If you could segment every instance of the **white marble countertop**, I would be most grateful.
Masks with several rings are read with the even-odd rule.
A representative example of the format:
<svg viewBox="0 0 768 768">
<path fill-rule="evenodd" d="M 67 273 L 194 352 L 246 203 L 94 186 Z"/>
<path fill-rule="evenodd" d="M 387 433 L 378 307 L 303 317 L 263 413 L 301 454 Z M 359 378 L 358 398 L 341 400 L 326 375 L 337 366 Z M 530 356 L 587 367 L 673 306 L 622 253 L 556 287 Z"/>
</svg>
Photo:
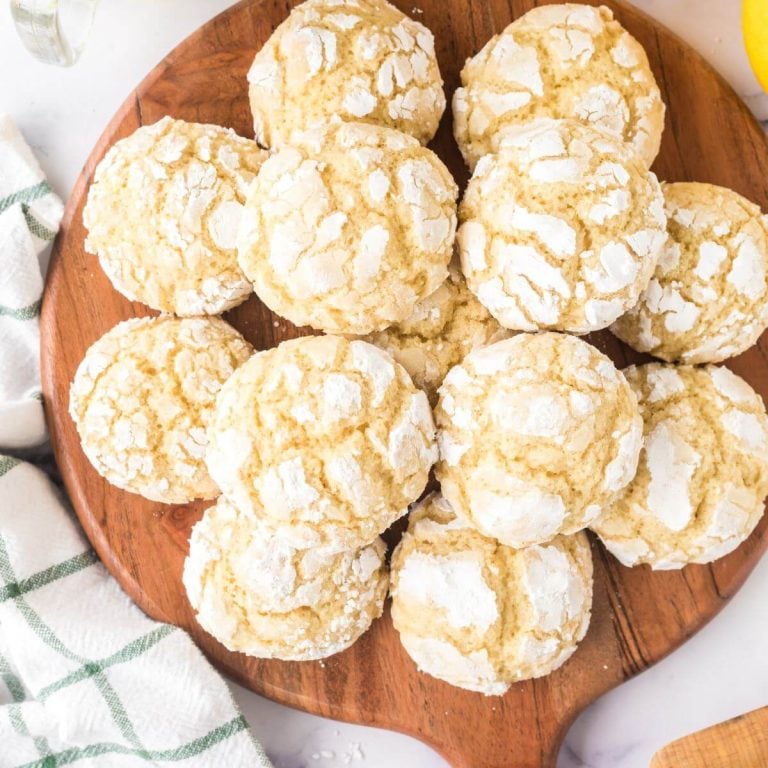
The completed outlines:
<svg viewBox="0 0 768 768">
<path fill-rule="evenodd" d="M 731 603 L 699 634 L 660 664 L 598 700 L 573 724 L 561 753 L 557 768 L 646 768 L 655 749 L 679 736 L 768 703 L 768 663 L 764 654 L 768 632 L 768 557 L 763 560 Z M 66 197 L 93 144 L 125 96 L 166 52 L 210 17 L 227 7 L 231 0 L 101 0 L 94 33 L 79 64 L 65 71 L 32 62 L 17 40 L 11 24 L 8 2 L 0 1 L 0 111 L 10 112 L 35 150 L 55 190 Z M 441 768 L 447 765 L 439 756 L 413 739 L 384 731 L 332 722 L 282 707 L 233 685 L 234 692 L 256 736 L 263 742 L 277 768 L 332 768 L 352 765 L 364 768 Z M 743 49 L 739 20 L 740 0 L 635 0 L 638 5 L 692 43 L 722 72 L 761 120 L 768 122 L 768 100 L 751 73 Z"/>
</svg>

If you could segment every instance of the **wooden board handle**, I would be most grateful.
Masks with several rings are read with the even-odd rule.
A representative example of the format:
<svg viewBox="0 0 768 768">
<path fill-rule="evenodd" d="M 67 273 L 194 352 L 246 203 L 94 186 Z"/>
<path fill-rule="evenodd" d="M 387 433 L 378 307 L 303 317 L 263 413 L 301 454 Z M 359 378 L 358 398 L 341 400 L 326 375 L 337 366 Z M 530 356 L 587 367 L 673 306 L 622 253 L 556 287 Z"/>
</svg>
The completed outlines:
<svg viewBox="0 0 768 768">
<path fill-rule="evenodd" d="M 657 752 L 651 762 L 651 768 L 765 768 L 768 764 L 768 706 L 766 706 L 674 741 Z"/>
</svg>

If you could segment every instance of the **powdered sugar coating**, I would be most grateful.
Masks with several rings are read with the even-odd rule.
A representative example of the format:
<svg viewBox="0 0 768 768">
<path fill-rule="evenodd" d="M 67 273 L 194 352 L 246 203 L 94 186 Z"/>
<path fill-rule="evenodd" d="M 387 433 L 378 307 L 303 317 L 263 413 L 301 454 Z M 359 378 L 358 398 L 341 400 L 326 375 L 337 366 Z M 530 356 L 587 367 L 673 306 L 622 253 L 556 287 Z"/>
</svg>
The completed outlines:
<svg viewBox="0 0 768 768">
<path fill-rule="evenodd" d="M 648 563 L 654 569 L 677 569 L 691 563 L 709 563 L 733 550 L 750 535 L 764 512 L 764 500 L 768 492 L 768 416 L 760 396 L 742 379 L 724 367 L 711 366 L 697 367 L 653 363 L 626 369 L 626 377 L 638 397 L 644 422 L 644 443 L 636 477 L 592 527 L 610 551 L 626 566 Z"/>
<path fill-rule="evenodd" d="M 192 529 L 189 554 L 185 560 L 183 582 L 199 623 L 230 650 L 257 657 L 301 661 L 323 658 L 342 651 L 356 641 L 382 612 L 389 576 L 384 562 L 385 544 L 380 538 L 360 549 L 333 553 L 316 549 L 302 550 L 274 535 L 221 497 Z"/>
<path fill-rule="evenodd" d="M 156 123 L 141 127 L 128 137 L 115 143 L 97 166 L 83 213 L 83 221 L 88 231 L 85 248 L 98 256 L 102 267 L 116 289 L 129 298 L 158 310 L 184 316 L 220 313 L 246 300 L 252 289 L 236 261 L 236 240 L 246 191 L 267 155 L 255 142 L 238 136 L 231 130 L 219 126 L 190 123 L 166 117 Z"/>
<path fill-rule="evenodd" d="M 628 143 L 646 167 L 650 167 L 659 150 L 665 109 L 645 52 L 638 42 L 622 28 L 608 8 L 571 4 L 538 6 L 517 19 L 495 36 L 473 58 L 468 59 L 461 73 L 462 87 L 456 90 L 453 99 L 454 135 L 467 163 L 473 168 L 483 155 L 497 151 L 508 131 L 532 119 L 541 117 L 570 118 L 588 122 Z"/>
<path fill-rule="evenodd" d="M 548 541 L 560 534 L 571 534 L 587 526 L 634 476 L 643 428 L 635 397 L 624 379 L 607 357 L 575 337 L 552 333 L 524 334 L 474 350 L 444 378 L 435 412 L 441 458 L 435 470 L 443 492 L 458 515 L 486 534 L 509 546 L 521 547 Z"/>
<path fill-rule="evenodd" d="M 503 695 L 513 682 L 551 673 L 571 656 L 589 625 L 592 597 L 592 558 L 585 534 L 556 538 L 548 544 L 519 549 L 503 546 L 463 523 L 443 497 L 433 493 L 412 509 L 409 527 L 392 556 L 392 618 L 404 647 L 421 671 L 460 687 L 490 695 Z"/>
<path fill-rule="evenodd" d="M 255 291 L 269 307 L 298 325 L 308 325 L 328 332 L 366 334 L 405 319 L 418 301 L 435 291 L 446 278 L 455 235 L 457 186 L 439 158 L 411 137 L 383 127 L 332 120 L 326 127 L 294 135 L 294 146 L 283 148 L 267 159 L 248 196 L 238 246 L 240 265 L 254 284 Z"/>
<path fill-rule="evenodd" d="M 652 278 L 637 304 L 612 325 L 612 331 L 621 339 L 638 351 L 648 352 L 667 361 L 678 360 L 687 363 L 718 362 L 737 355 L 752 346 L 768 325 L 768 215 L 762 214 L 759 207 L 732 190 L 705 183 L 683 182 L 663 184 L 668 223 L 669 238 Z"/>
<path fill-rule="evenodd" d="M 457 266 L 451 266 L 449 277 L 436 291 L 417 303 L 408 318 L 398 324 L 364 338 L 369 342 L 389 352 L 408 372 L 417 386 L 426 392 L 432 404 L 437 402 L 437 389 L 448 371 L 463 359 L 468 352 L 475 348 L 504 338 L 509 335 L 469 290 Z"/>
<path fill-rule="evenodd" d="M 293 129 L 324 122 L 336 114 L 346 121 L 362 121 L 391 127 L 412 135 L 425 144 L 433 137 L 445 107 L 445 99 L 431 31 L 384 0 L 348 0 L 342 4 L 332 0 L 307 0 L 295 8 L 256 55 L 248 75 L 250 101 L 256 139 L 264 146 L 273 148 L 286 144 Z"/>
<path fill-rule="evenodd" d="M 556 329 L 580 334 L 604 328 L 637 302 L 656 266 L 667 233 L 661 189 L 654 174 L 646 170 L 621 143 L 590 126 L 567 120 L 540 119 L 509 132 L 498 154 L 485 156 L 477 165 L 459 210 L 461 224 L 457 237 L 462 266 L 469 287 L 504 327 L 521 330 Z"/>
<path fill-rule="evenodd" d="M 414 387 L 405 370 L 385 352 L 365 342 L 324 336 L 295 339 L 253 356 L 222 388 L 209 431 L 210 444 L 206 459 L 211 474 L 231 501 L 299 548 L 323 546 L 337 551 L 366 545 L 400 517 L 423 490 L 436 455 L 432 417 L 425 394 Z"/>
<path fill-rule="evenodd" d="M 220 491 L 207 472 L 204 458 L 207 442 L 207 430 L 218 391 L 238 366 L 247 360 L 252 348 L 231 326 L 217 318 L 179 318 L 162 316 L 124 321 L 106 333 L 88 349 L 71 384 L 69 410 L 78 430 L 83 450 L 95 469 L 112 484 L 120 488 L 163 503 L 184 503 L 197 498 L 214 498 Z"/>
</svg>

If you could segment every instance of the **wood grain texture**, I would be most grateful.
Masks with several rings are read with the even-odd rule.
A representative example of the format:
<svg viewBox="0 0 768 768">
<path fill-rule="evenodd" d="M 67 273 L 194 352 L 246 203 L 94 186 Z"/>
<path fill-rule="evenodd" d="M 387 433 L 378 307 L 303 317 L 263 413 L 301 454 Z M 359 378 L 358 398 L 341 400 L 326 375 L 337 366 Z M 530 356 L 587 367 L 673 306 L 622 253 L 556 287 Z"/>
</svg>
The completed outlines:
<svg viewBox="0 0 768 768">
<path fill-rule="evenodd" d="M 691 566 L 680 572 L 653 573 L 646 567 L 626 570 L 593 542 L 596 580 L 593 621 L 581 648 L 564 667 L 544 679 L 517 684 L 501 699 L 458 690 L 419 673 L 398 643 L 388 613 L 353 647 L 321 664 L 262 661 L 230 653 L 198 627 L 183 592 L 180 578 L 189 532 L 206 505 L 164 506 L 114 489 L 96 474 L 82 453 L 73 423 L 67 413 L 69 383 L 87 347 L 120 320 L 151 313 L 142 305 L 129 302 L 112 289 L 95 258 L 84 253 L 82 207 L 94 167 L 114 141 L 165 115 L 231 126 L 243 135 L 252 135 L 244 76 L 253 56 L 292 4 L 275 0 L 245 0 L 208 23 L 167 56 L 133 92 L 110 123 L 89 158 L 69 202 L 54 251 L 42 311 L 42 359 L 44 399 L 54 447 L 74 507 L 97 552 L 133 599 L 152 617 L 186 627 L 213 663 L 235 680 L 277 701 L 325 716 L 404 731 L 434 746 L 455 768 L 552 767 L 563 735 L 577 713 L 602 693 L 653 664 L 701 628 L 736 591 L 768 545 L 768 517 L 737 551 L 711 566 Z M 666 132 L 655 168 L 662 179 L 705 181 L 728 185 L 768 209 L 768 150 L 764 135 L 732 90 L 689 46 L 632 7 L 616 2 L 606 2 L 647 49 L 668 106 Z M 418 0 L 419 18 L 435 32 L 438 56 L 449 95 L 457 85 L 460 66 L 495 33 L 532 6 L 531 0 Z M 260 350 L 299 333 L 288 322 L 276 320 L 255 297 L 225 316 Z M 764 395 L 768 395 L 768 345 L 762 343 L 728 364 Z M 468 176 L 451 136 L 449 114 L 445 115 L 433 145 L 463 186 Z M 590 338 L 620 365 L 639 359 L 606 332 Z M 411 13 L 415 0 L 399 0 L 400 8 Z"/>
<path fill-rule="evenodd" d="M 652 759 L 650 768 L 763 768 L 768 765 L 768 707 L 764 707 L 674 741 L 657 752 Z"/>
</svg>

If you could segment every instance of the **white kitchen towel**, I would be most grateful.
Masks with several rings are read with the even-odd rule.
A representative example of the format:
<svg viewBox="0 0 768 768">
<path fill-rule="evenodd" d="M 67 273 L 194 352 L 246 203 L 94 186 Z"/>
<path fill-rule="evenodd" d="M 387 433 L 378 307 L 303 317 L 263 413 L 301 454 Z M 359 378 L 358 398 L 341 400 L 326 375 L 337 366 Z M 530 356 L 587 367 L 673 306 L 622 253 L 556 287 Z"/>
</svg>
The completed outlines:
<svg viewBox="0 0 768 768">
<path fill-rule="evenodd" d="M 181 629 L 149 620 L 129 599 L 101 565 L 54 485 L 41 470 L 10 455 L 45 441 L 38 363 L 39 334 L 38 321 L 42 284 L 38 255 L 57 230 L 63 206 L 49 188 L 34 157 L 8 116 L 0 116 L 0 768 L 74 766 L 81 768 L 127 768 L 176 765 L 191 768 L 270 768 L 270 763 L 238 711 L 227 686 Z"/>
<path fill-rule="evenodd" d="M 40 390 L 39 359 L 39 314 L 43 285 L 38 255 L 55 236 L 62 214 L 62 202 L 52 192 L 29 148 L 7 115 L 0 115 L 0 448 L 20 448 L 39 445 L 46 438 Z"/>
</svg>

